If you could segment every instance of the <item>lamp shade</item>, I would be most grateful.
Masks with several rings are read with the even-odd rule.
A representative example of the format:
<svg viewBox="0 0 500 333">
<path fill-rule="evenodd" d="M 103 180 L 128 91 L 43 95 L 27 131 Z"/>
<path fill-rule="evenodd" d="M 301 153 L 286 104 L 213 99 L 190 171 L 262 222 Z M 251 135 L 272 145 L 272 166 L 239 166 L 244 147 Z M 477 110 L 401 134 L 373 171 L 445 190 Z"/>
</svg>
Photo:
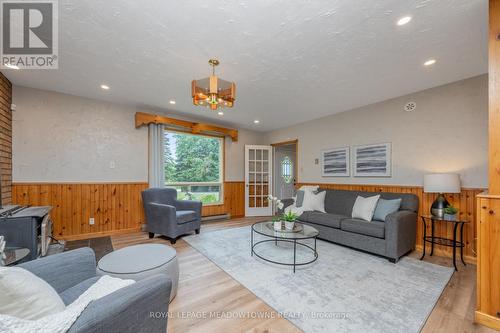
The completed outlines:
<svg viewBox="0 0 500 333">
<path fill-rule="evenodd" d="M 461 191 L 460 178 L 458 174 L 437 173 L 435 174 L 428 174 L 424 176 L 424 192 L 429 193 L 460 193 Z"/>
</svg>

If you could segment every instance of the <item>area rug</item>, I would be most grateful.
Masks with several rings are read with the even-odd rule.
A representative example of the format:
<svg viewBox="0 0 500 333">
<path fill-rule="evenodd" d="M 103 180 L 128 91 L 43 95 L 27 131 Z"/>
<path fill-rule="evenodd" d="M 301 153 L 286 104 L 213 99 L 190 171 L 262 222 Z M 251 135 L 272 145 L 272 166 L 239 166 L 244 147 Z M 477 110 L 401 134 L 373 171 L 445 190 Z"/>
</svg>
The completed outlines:
<svg viewBox="0 0 500 333">
<path fill-rule="evenodd" d="M 272 264 L 251 256 L 250 243 L 250 226 L 203 233 L 183 238 L 187 242 L 270 306 L 305 332 L 419 332 L 454 272 L 452 268 L 440 266 L 405 257 L 396 264 L 392 264 L 386 259 L 330 243 L 318 240 L 317 244 L 318 260 L 311 264 L 300 268 L 293 274 L 291 267 Z M 269 243 L 259 244 L 258 253 L 280 260 L 292 260 L 293 250 L 288 243 Z M 297 255 L 303 260 L 312 255 L 299 247 Z"/>
<path fill-rule="evenodd" d="M 106 236 L 104 237 L 100 237 L 96 238 L 86 239 L 71 241 L 67 241 L 65 244 L 64 251 L 72 250 L 84 247 L 89 247 L 93 249 L 95 253 L 96 257 L 96 263 L 104 256 L 114 250 L 112 244 L 111 237 Z"/>
</svg>

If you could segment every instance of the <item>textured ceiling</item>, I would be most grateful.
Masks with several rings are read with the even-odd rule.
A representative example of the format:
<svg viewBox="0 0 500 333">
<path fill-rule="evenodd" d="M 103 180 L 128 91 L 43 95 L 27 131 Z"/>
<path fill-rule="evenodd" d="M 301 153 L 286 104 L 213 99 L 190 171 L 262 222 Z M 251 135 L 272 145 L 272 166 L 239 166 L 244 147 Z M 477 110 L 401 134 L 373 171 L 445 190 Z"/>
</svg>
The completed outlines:
<svg viewBox="0 0 500 333">
<path fill-rule="evenodd" d="M 487 0 L 327 0 L 309 1 L 231 0 L 223 1 L 201 0 L 168 1 L 162 0 L 136 1 L 113 0 L 98 1 L 67 0 L 59 2 L 60 32 L 59 70 L 45 70 L 3 71 L 14 84 L 156 109 L 264 131 L 302 122 L 487 72 Z M 215 112 L 191 105 L 190 80 L 209 76 L 207 60 L 216 56 L 221 62 L 217 72 L 222 78 L 237 82 L 237 98 L 235 107 L 226 111 L 222 118 Z M 409 24 L 399 27 L 394 23 L 405 14 L 414 17 Z M 428 58 L 437 58 L 437 64 L 429 68 L 421 65 Z M 109 91 L 102 91 L 99 87 L 102 82 L 112 87 Z M 170 98 L 176 100 L 176 105 L 169 105 Z M 253 125 L 253 119 L 259 119 L 261 124 Z"/>
</svg>

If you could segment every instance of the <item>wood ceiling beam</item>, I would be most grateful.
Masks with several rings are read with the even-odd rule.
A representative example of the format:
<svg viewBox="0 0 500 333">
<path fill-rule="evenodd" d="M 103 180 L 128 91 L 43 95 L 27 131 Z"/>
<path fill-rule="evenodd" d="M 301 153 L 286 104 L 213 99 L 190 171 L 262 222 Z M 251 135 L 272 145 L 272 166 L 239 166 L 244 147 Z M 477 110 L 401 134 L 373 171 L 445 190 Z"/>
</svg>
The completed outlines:
<svg viewBox="0 0 500 333">
<path fill-rule="evenodd" d="M 162 124 L 173 127 L 177 128 L 181 128 L 191 133 L 196 134 L 204 134 L 204 133 L 221 136 L 229 136 L 234 142 L 238 141 L 238 131 L 235 129 L 226 128 L 214 125 L 209 124 L 186 121 L 168 117 L 146 113 L 140 112 L 135 113 L 135 127 L 137 128 L 151 124 Z"/>
</svg>

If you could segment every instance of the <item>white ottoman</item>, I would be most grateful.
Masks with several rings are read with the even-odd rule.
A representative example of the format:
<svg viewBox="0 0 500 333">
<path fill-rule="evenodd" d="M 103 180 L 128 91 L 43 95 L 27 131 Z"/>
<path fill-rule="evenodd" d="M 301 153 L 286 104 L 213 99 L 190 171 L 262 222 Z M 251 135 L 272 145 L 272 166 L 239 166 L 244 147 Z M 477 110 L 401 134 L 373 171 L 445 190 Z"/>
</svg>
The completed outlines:
<svg viewBox="0 0 500 333">
<path fill-rule="evenodd" d="M 166 274 L 172 279 L 172 288 L 170 296 L 170 301 L 175 297 L 177 290 L 179 275 L 178 263 L 175 249 L 169 246 L 160 244 L 142 244 L 123 248 L 108 254 L 99 260 L 97 267 L 97 275 L 108 275 L 124 279 L 132 279 L 137 281 L 156 274 Z"/>
</svg>

